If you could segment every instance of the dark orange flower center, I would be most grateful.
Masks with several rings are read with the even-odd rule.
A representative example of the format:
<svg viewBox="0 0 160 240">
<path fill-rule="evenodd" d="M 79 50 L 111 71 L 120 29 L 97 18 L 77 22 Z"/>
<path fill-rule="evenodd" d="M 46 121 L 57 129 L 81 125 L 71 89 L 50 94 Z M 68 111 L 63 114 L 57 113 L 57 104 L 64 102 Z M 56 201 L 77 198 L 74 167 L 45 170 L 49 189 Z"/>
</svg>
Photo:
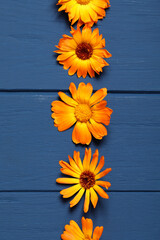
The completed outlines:
<svg viewBox="0 0 160 240">
<path fill-rule="evenodd" d="M 76 106 L 75 109 L 75 115 L 78 121 L 83 122 L 87 122 L 91 117 L 92 113 L 90 108 L 89 105 L 85 104 L 80 104 Z"/>
<path fill-rule="evenodd" d="M 88 189 L 94 186 L 95 184 L 95 176 L 92 172 L 85 170 L 87 171 L 82 172 L 80 176 L 80 182 L 81 186 L 85 188 L 86 189 Z"/>
<path fill-rule="evenodd" d="M 76 53 L 77 57 L 83 60 L 87 60 L 88 59 L 92 56 L 93 50 L 92 46 L 90 44 L 86 43 L 82 42 L 84 43 L 81 43 L 77 46 L 76 51 Z"/>
<path fill-rule="evenodd" d="M 92 240 L 91 237 L 87 236 L 85 236 L 84 240 Z"/>
<path fill-rule="evenodd" d="M 89 0 L 77 0 L 77 4 L 78 3 L 82 5 L 86 5 L 91 1 Z"/>
</svg>

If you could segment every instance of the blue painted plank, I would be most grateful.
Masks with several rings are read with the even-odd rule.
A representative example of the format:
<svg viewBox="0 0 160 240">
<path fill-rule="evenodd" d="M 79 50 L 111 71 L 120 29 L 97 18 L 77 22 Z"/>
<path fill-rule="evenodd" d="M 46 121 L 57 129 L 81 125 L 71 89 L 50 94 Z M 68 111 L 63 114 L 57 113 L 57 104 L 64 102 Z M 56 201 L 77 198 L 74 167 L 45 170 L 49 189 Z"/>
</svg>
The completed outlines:
<svg viewBox="0 0 160 240">
<path fill-rule="evenodd" d="M 62 34 L 69 34 L 69 25 L 66 13 L 58 13 L 56 5 L 57 0 L 27 0 L 9 0 L 5 1 L 1 1 L 0 16 L 1 25 L 0 28 L 0 64 L 1 68 L 0 73 L 0 89 L 67 89 L 70 81 L 78 82 L 83 81 L 75 76 L 73 77 L 68 76 L 67 72 L 56 62 L 56 55 L 52 53 Z M 111 0 L 111 7 L 107 12 L 107 16 L 103 21 L 99 21 L 97 25 L 100 29 L 100 31 L 106 39 L 107 48 L 114 56 L 109 60 L 110 66 L 105 69 L 103 74 L 95 79 L 91 80 L 88 76 L 84 81 L 92 81 L 95 89 L 106 86 L 111 90 L 160 90 L 159 78 L 160 74 L 159 62 L 160 48 L 159 44 L 160 34 L 160 17 L 159 13 L 160 7 L 160 0 L 155 0 L 151 1 L 147 0 L 132 1 L 128 0 Z"/>
<path fill-rule="evenodd" d="M 0 239 L 3 240 L 15 240 L 20 239 L 27 240 L 31 239 L 38 240 L 43 240 L 60 239 L 60 235 L 64 230 L 64 225 L 69 223 L 72 218 L 74 220 L 81 226 L 80 220 L 83 215 L 82 208 L 82 202 L 72 211 L 68 208 L 68 204 L 59 198 L 58 193 L 0 193 Z M 94 226 L 104 226 L 104 231 L 101 240 L 111 239 L 114 240 L 120 239 L 127 240 L 151 240 L 149 239 L 159 240 L 160 232 L 159 224 L 160 220 L 160 193 L 110 193 L 110 200 L 101 200 L 94 211 L 93 208 L 85 217 L 91 218 L 94 222 Z"/>
<path fill-rule="evenodd" d="M 50 94 L 14 93 L 0 93 L 0 127 L 1 131 L 0 138 L 0 190 L 59 190 L 63 187 L 55 184 L 55 179 L 60 176 L 60 168 L 58 161 L 62 159 L 67 161 L 67 154 L 72 155 L 74 150 L 80 150 L 82 157 L 84 154 L 84 146 L 76 146 L 72 143 L 71 136 L 73 128 L 63 132 L 59 132 L 53 125 L 53 121 L 51 117 L 50 105 L 52 101 L 57 99 L 57 93 Z M 107 98 L 108 106 L 114 110 L 108 130 L 108 136 L 104 138 L 101 142 L 93 141 L 90 146 L 93 152 L 97 147 L 100 151 L 100 155 L 104 155 L 106 160 L 106 167 L 111 167 L 113 170 L 106 179 L 110 180 L 112 184 L 111 190 L 160 190 L 160 163 L 159 158 L 160 154 L 160 150 L 159 146 L 160 142 L 160 113 L 159 109 L 160 95 L 156 94 L 145 94 L 141 95 L 135 94 L 108 94 Z"/>
</svg>

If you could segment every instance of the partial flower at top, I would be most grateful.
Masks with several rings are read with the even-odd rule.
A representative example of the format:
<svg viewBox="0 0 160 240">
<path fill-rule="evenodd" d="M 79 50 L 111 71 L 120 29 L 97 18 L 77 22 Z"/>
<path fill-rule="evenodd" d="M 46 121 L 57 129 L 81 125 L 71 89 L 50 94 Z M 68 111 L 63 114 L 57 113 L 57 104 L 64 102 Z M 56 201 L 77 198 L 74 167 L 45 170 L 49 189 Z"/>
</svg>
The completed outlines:
<svg viewBox="0 0 160 240">
<path fill-rule="evenodd" d="M 99 227 L 98 225 L 93 232 L 93 223 L 91 219 L 86 218 L 86 220 L 83 216 L 81 220 L 82 224 L 82 231 L 80 228 L 77 223 L 73 220 L 71 220 L 69 225 L 65 225 L 65 230 L 61 236 L 61 239 L 64 240 L 98 240 L 100 239 L 103 232 L 103 226 Z"/>
<path fill-rule="evenodd" d="M 108 199 L 109 197 L 107 193 L 99 186 L 101 186 L 107 189 L 111 186 L 110 182 L 104 181 L 100 181 L 100 177 L 101 178 L 108 174 L 112 169 L 110 168 L 105 169 L 104 171 L 100 172 L 104 165 L 104 159 L 103 155 L 100 159 L 99 164 L 98 163 L 98 159 L 99 155 L 98 148 L 93 155 L 92 161 L 91 158 L 91 149 L 85 149 L 85 155 L 82 163 L 80 156 L 80 153 L 75 151 L 72 159 L 70 156 L 68 156 L 69 160 L 69 165 L 68 163 L 64 161 L 60 161 L 59 163 L 62 168 L 61 167 L 61 172 L 64 174 L 71 176 L 70 178 L 58 178 L 56 181 L 61 184 L 74 184 L 73 186 L 65 189 L 60 192 L 61 195 L 63 195 L 63 198 L 67 198 L 72 197 L 75 193 L 76 195 L 70 202 L 70 207 L 72 207 L 76 205 L 81 199 L 85 192 L 84 211 L 85 213 L 88 212 L 90 201 L 91 201 L 94 208 L 96 207 L 98 201 L 98 197 L 97 193 L 103 198 L 104 198 Z"/>
<path fill-rule="evenodd" d="M 72 135 L 72 139 L 75 144 L 85 144 L 89 145 L 92 139 L 92 135 L 97 139 L 101 139 L 107 134 L 107 130 L 103 124 L 109 125 L 112 112 L 114 112 L 110 108 L 106 107 L 107 103 L 104 98 L 107 94 L 107 89 L 103 88 L 97 91 L 92 95 L 93 88 L 91 84 L 89 83 L 85 85 L 85 83 L 81 82 L 77 90 L 74 83 L 71 83 L 69 89 L 72 95 L 72 98 L 62 92 L 58 93 L 62 101 L 53 101 L 51 110 L 53 111 L 52 115 L 51 115 L 54 120 L 54 126 L 58 127 L 58 131 L 62 131 L 66 130 L 75 124 L 75 126 Z"/>
<path fill-rule="evenodd" d="M 104 18 L 106 14 L 105 9 L 110 7 L 110 1 L 108 0 L 59 0 L 57 4 L 58 5 L 62 5 L 59 9 L 58 11 L 66 10 L 65 11 L 67 14 L 68 12 L 69 20 L 72 26 L 77 20 L 78 22 L 78 26 L 80 26 L 83 24 L 87 24 L 91 26 L 95 23 L 97 23 L 98 19 L 102 19 Z"/>
<path fill-rule="evenodd" d="M 98 75 L 101 71 L 102 73 L 102 67 L 110 65 L 103 59 L 105 58 L 109 58 L 112 56 L 105 48 L 104 50 L 105 44 L 105 39 L 102 39 L 102 35 L 99 35 L 99 31 L 97 27 L 92 33 L 91 27 L 87 26 L 83 26 L 82 33 L 79 27 L 76 31 L 73 27 L 71 31 L 72 37 L 65 35 L 64 34 L 62 39 L 60 39 L 58 46 L 56 46 L 59 50 L 54 51 L 59 54 L 60 54 L 57 58 L 57 62 L 58 60 L 60 64 L 62 64 L 65 70 L 69 69 L 68 74 L 70 75 L 74 75 L 77 71 L 77 76 L 80 77 L 86 78 L 88 72 L 91 78 L 96 76 L 95 75 L 95 71 Z"/>
</svg>

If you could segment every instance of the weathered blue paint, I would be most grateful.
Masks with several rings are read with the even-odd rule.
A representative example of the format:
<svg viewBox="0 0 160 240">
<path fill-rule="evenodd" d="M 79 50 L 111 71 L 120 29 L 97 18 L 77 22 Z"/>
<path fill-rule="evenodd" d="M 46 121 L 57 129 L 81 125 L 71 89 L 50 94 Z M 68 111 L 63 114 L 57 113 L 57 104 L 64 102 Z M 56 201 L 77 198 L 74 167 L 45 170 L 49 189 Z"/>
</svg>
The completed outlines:
<svg viewBox="0 0 160 240">
<path fill-rule="evenodd" d="M 86 79 L 68 76 L 67 72 L 56 61 L 56 55 L 52 53 L 60 39 L 64 33 L 69 35 L 70 26 L 65 13 L 58 13 L 56 4 L 57 0 L 15 0 L 17 1 L 9 0 L 5 1 L 1 0 L 0 17 L 1 26 L 0 27 L 0 64 L 1 68 L 0 73 L 0 89 L 61 89 L 68 88 L 69 81 L 79 82 L 83 80 L 86 82 L 91 81 L 96 89 L 106 86 L 111 90 L 160 90 L 159 79 L 160 72 L 159 63 L 160 49 L 159 45 L 160 33 L 160 17 L 159 13 L 160 7 L 160 0 L 141 0 L 137 1 L 125 0 L 111 0 L 111 8 L 107 11 L 106 18 L 98 22 L 97 27 L 99 27 L 100 31 L 106 39 L 106 48 L 112 53 L 113 57 L 108 60 L 110 67 L 105 68 L 104 73 L 95 79 L 86 78 Z"/>
<path fill-rule="evenodd" d="M 105 19 L 97 24 L 106 40 L 106 47 L 114 56 L 107 60 L 110 64 L 97 79 L 69 77 L 67 73 L 56 61 L 56 55 L 52 53 L 63 33 L 69 34 L 69 25 L 65 13 L 58 13 L 55 0 L 14 0 L 0 1 L 0 92 L 0 240 L 24 240 L 59 239 L 65 225 L 72 219 L 76 220 L 79 224 L 82 215 L 83 201 L 73 210 L 69 210 L 69 200 L 63 201 L 58 192 L 64 186 L 55 184 L 55 179 L 60 176 L 58 160 L 67 160 L 67 154 L 71 155 L 75 149 L 80 151 L 83 157 L 85 146 L 76 146 L 72 143 L 71 136 L 73 128 L 61 133 L 54 127 L 51 117 L 50 105 L 52 101 L 57 99 L 57 90 L 62 89 L 66 91 L 71 80 L 77 84 L 82 81 L 92 83 L 95 90 L 106 86 L 110 92 L 107 97 L 108 105 L 114 110 L 108 130 L 108 135 L 100 142 L 94 140 L 91 144 L 92 151 L 98 148 L 101 155 L 105 156 L 105 167 L 112 167 L 113 171 L 104 178 L 111 181 L 112 185 L 109 191 L 110 200 L 100 199 L 96 210 L 91 209 L 86 216 L 92 218 L 95 225 L 104 225 L 104 232 L 101 239 L 124 240 L 159 240 L 160 236 L 160 163 L 159 159 L 160 153 L 160 111 L 159 107 L 160 99 L 160 84 L 159 80 L 160 72 L 160 49 L 159 45 L 160 33 L 160 0 L 146 0 L 133 1 L 129 0 L 112 0 L 110 8 Z M 45 94 L 46 90 L 53 91 Z"/>
</svg>

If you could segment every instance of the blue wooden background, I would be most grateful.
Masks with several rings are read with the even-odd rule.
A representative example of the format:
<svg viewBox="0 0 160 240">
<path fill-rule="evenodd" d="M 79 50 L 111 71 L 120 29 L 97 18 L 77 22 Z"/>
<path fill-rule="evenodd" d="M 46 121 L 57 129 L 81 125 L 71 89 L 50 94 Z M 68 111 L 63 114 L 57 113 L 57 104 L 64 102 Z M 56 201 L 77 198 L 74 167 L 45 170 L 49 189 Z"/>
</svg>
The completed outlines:
<svg viewBox="0 0 160 240">
<path fill-rule="evenodd" d="M 107 48 L 114 56 L 109 60 L 110 66 L 104 70 L 104 73 L 94 79 L 79 79 L 75 76 L 70 77 L 56 61 L 56 56 L 53 51 L 63 33 L 69 34 L 69 25 L 65 13 L 58 13 L 55 0 L 0 0 L 0 129 L 0 240 L 48 240 L 59 239 L 65 225 L 72 219 L 76 220 L 79 224 L 82 215 L 83 201 L 71 211 L 69 207 L 69 200 L 63 201 L 59 194 L 59 190 L 63 188 L 55 183 L 55 179 L 60 176 L 58 160 L 67 160 L 67 154 L 71 155 L 75 149 L 84 154 L 84 146 L 74 146 L 71 140 L 72 128 L 62 133 L 57 131 L 50 116 L 50 105 L 52 101 L 57 99 L 57 92 L 61 90 L 68 91 L 70 81 L 74 81 L 78 85 L 80 81 L 91 82 L 95 90 L 106 86 L 109 92 L 107 96 L 108 106 L 114 110 L 108 131 L 108 135 L 99 143 L 93 140 L 91 147 L 93 151 L 98 148 L 101 155 L 105 156 L 107 167 L 112 167 L 113 171 L 106 177 L 113 184 L 109 191 L 110 200 L 100 200 L 96 209 L 92 209 L 84 216 L 93 218 L 94 225 L 104 225 L 104 231 L 101 240 L 160 240 L 160 80 L 160 0 L 111 0 L 111 7 L 107 12 L 106 18 L 97 24 L 106 40 Z"/>
</svg>

